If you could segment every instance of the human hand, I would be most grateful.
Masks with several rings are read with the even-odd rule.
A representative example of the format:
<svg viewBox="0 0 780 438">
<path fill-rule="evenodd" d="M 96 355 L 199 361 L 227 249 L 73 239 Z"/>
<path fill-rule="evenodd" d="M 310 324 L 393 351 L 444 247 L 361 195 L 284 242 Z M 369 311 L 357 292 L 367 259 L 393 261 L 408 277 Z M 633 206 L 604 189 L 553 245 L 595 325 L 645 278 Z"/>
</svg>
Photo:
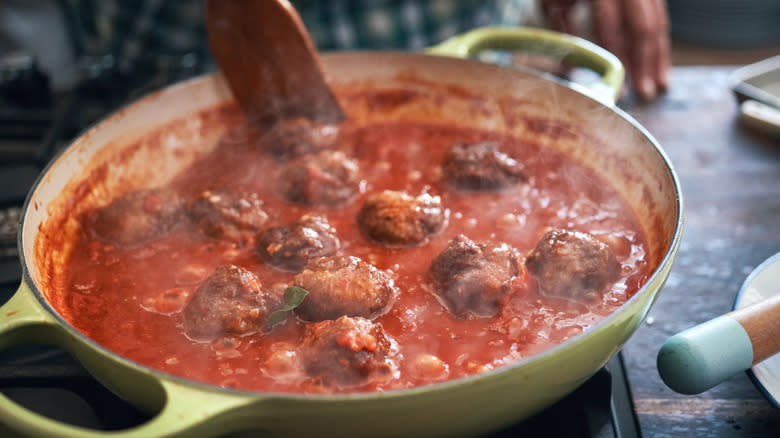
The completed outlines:
<svg viewBox="0 0 780 438">
<path fill-rule="evenodd" d="M 634 89 L 641 98 L 651 99 L 668 87 L 668 71 L 670 67 L 670 46 L 668 17 L 664 0 L 588 0 L 591 7 L 592 31 L 595 42 L 616 55 L 626 66 Z M 556 30 L 576 35 L 580 34 L 582 30 L 577 28 L 573 15 L 573 9 L 578 0 L 541 0 L 542 8 L 548 19 L 551 27 Z"/>
</svg>

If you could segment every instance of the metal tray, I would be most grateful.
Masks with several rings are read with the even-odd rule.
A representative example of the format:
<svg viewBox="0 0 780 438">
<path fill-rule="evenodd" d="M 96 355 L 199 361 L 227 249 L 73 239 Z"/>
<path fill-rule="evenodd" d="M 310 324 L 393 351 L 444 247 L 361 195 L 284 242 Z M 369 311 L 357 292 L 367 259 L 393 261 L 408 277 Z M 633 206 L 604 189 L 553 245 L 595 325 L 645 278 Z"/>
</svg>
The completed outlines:
<svg viewBox="0 0 780 438">
<path fill-rule="evenodd" d="M 743 67 L 733 72 L 730 78 L 730 86 L 740 102 L 751 99 L 780 109 L 780 55 Z"/>
<path fill-rule="evenodd" d="M 729 84 L 737 99 L 740 103 L 741 121 L 746 125 L 752 128 L 759 129 L 768 134 L 780 137 L 780 55 L 740 68 L 731 74 Z"/>
</svg>

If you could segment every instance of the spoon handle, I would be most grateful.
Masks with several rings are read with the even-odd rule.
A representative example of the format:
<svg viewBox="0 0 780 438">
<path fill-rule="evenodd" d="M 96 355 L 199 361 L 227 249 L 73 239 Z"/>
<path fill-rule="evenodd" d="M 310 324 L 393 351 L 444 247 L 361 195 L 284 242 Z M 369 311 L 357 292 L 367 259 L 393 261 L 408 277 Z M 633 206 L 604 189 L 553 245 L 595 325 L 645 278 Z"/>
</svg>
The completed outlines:
<svg viewBox="0 0 780 438">
<path fill-rule="evenodd" d="M 730 314 L 745 330 L 751 340 L 753 351 L 753 366 L 772 356 L 780 351 L 780 293 L 776 293 L 771 297 L 741 309 L 736 310 Z"/>
<path fill-rule="evenodd" d="M 698 394 L 722 382 L 731 376 L 765 360 L 780 351 L 780 292 L 770 297 L 746 307 L 738 309 L 675 335 L 668 339 L 660 350 L 657 359 L 657 368 L 662 379 L 671 389 L 684 394 Z"/>
<path fill-rule="evenodd" d="M 338 122 L 346 117 L 326 80 L 313 43 L 299 15 L 287 0 L 209 0 L 206 4 L 206 25 L 210 48 L 236 99 L 251 121 L 261 126 L 269 126 L 281 119 L 292 117 L 302 117 L 325 123 Z"/>
</svg>

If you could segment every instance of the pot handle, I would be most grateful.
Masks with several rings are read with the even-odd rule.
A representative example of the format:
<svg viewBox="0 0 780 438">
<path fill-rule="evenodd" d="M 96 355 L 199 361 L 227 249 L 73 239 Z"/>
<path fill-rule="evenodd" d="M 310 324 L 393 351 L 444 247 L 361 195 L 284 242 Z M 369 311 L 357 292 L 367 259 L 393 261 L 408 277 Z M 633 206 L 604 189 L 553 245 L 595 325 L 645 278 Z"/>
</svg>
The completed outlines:
<svg viewBox="0 0 780 438">
<path fill-rule="evenodd" d="M 580 90 L 608 105 L 614 105 L 619 95 L 625 75 L 624 67 L 615 55 L 595 44 L 582 38 L 549 30 L 529 27 L 483 27 L 453 37 L 426 50 L 428 54 L 468 58 L 483 50 L 493 49 L 506 50 L 517 50 L 550 56 L 573 65 L 591 69 L 601 75 L 600 81 L 588 84 L 579 84 Z"/>
<path fill-rule="evenodd" d="M 217 392 L 172 380 L 150 376 L 148 371 L 139 368 L 126 371 L 144 374 L 144 389 L 149 392 L 153 411 L 158 412 L 153 418 L 138 426 L 122 430 L 103 431 L 76 426 L 51 419 L 27 409 L 0 393 L 0 425 L 27 436 L 35 437 L 42 436 L 57 438 L 97 438 L 101 437 L 128 438 L 191 436 L 211 436 L 234 430 L 237 424 L 230 424 L 232 415 L 247 405 L 261 402 L 258 398 Z M 47 311 L 43 308 L 26 283 L 22 283 L 14 296 L 0 308 L 0 349 L 23 344 L 41 344 L 54 345 L 72 352 L 77 358 L 79 354 L 71 349 L 72 335 Z M 111 366 L 128 368 L 111 355 L 107 355 L 108 360 L 114 360 Z M 130 375 L 119 374 L 111 378 L 126 378 Z"/>
</svg>

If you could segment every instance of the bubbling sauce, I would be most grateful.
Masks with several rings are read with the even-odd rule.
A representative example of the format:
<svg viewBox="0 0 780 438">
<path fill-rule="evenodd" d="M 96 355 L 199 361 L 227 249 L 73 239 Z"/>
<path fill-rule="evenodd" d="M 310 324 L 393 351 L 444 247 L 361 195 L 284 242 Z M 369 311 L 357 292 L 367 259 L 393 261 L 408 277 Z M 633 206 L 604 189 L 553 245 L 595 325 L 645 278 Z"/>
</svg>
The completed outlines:
<svg viewBox="0 0 780 438">
<path fill-rule="evenodd" d="M 214 152 L 177 175 L 165 189 L 187 203 L 206 190 L 231 191 L 256 194 L 268 216 L 265 227 L 286 225 L 309 213 L 326 218 L 341 242 L 337 253 L 360 258 L 390 276 L 398 293 L 390 309 L 373 319 L 392 342 L 387 377 L 345 387 L 302 372 L 300 340 L 308 323 L 292 314 L 281 324 L 249 335 L 228 334 L 206 341 L 187 337 L 181 312 L 196 290 L 217 267 L 231 263 L 253 273 L 266 289 L 283 289 L 294 282 L 295 274 L 265 263 L 255 247 L 199 233 L 192 221 L 181 219 L 163 234 L 138 245 L 115 245 L 99 238 L 94 228 L 96 210 L 79 216 L 80 229 L 68 260 L 61 295 L 52 302 L 79 331 L 117 354 L 160 371 L 209 384 L 246 390 L 292 393 L 388 391 L 455 379 L 504 366 L 543 351 L 587 330 L 630 298 L 649 276 L 645 237 L 631 209 L 610 185 L 591 170 L 553 150 L 486 131 L 421 123 L 393 122 L 360 126 L 344 122 L 333 147 L 355 161 L 359 169 L 357 194 L 337 206 L 291 203 L 279 188 L 282 163 L 258 146 L 258 139 L 240 118 L 227 113 L 224 122 L 231 125 Z M 455 317 L 434 294 L 428 270 L 436 256 L 461 233 L 474 241 L 505 242 L 517 257 L 520 272 L 512 280 L 506 301 L 496 315 L 487 317 Z M 523 264 L 527 255 L 549 229 L 565 229 L 588 233 L 608 245 L 620 265 L 618 276 L 595 300 L 577 301 L 543 295 Z M 366 197 L 385 190 L 401 191 L 415 196 L 424 193 L 439 197 L 447 213 L 446 225 L 421 244 L 397 247 L 382 246 L 363 233 L 355 220 Z M 523 180 L 496 190 L 457 190 L 447 184 L 442 175 L 442 160 L 455 143 L 496 142 L 502 152 L 522 164 Z"/>
</svg>

